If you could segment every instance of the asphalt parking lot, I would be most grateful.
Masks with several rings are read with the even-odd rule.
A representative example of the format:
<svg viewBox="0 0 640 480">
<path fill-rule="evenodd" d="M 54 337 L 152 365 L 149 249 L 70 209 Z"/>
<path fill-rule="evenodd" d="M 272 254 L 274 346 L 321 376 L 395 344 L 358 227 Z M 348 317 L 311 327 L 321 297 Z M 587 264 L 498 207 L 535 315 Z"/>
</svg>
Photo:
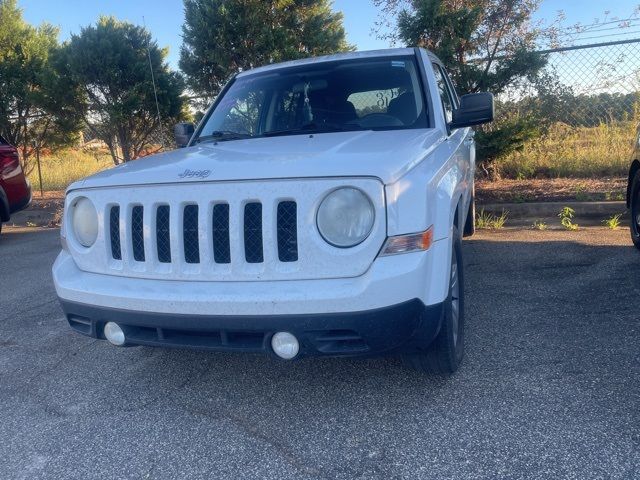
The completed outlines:
<svg viewBox="0 0 640 480">
<path fill-rule="evenodd" d="M 325 359 L 285 363 L 262 357 L 144 348 L 118 349 L 71 332 L 57 303 L 49 269 L 59 249 L 58 230 L 7 229 L 0 239 L 0 479 L 185 478 L 369 479 L 424 478 L 615 478 L 640 478 L 640 253 L 631 247 L 627 232 L 597 228 L 574 232 L 511 230 L 481 233 L 464 243 L 467 297 L 467 352 L 463 368 L 450 380 L 425 376 L 404 368 L 398 359 L 339 360 Z"/>
</svg>

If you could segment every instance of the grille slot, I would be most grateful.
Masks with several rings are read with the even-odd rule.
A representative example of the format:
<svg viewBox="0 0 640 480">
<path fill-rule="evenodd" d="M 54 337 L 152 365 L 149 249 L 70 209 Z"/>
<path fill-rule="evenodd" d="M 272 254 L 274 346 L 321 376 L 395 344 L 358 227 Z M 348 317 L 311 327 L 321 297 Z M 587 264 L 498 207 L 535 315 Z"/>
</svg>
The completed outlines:
<svg viewBox="0 0 640 480">
<path fill-rule="evenodd" d="M 229 264 L 231 261 L 229 231 L 229 204 L 218 204 L 214 206 L 212 216 L 212 237 L 215 263 L 222 264 Z"/>
<path fill-rule="evenodd" d="M 110 210 L 110 237 L 111 249 L 112 257 L 116 260 L 122 260 L 120 237 L 120 206 L 112 206 Z"/>
<path fill-rule="evenodd" d="M 143 207 L 139 205 L 133 207 L 132 212 L 131 228 L 132 230 L 132 247 L 134 259 L 135 261 L 144 262 L 145 260 L 144 240 L 143 227 Z"/>
<path fill-rule="evenodd" d="M 167 205 L 162 205 L 157 207 L 156 216 L 156 239 L 157 245 L 158 261 L 162 263 L 171 263 L 170 230 L 170 207 Z"/>
<path fill-rule="evenodd" d="M 277 229 L 278 257 L 281 262 L 294 262 L 298 260 L 297 227 L 297 204 L 293 201 L 283 201 L 278 204 L 277 213 Z"/>
<path fill-rule="evenodd" d="M 260 351 L 264 349 L 265 341 L 265 333 L 260 331 L 254 332 L 239 332 L 220 330 L 207 331 L 203 330 L 196 331 L 185 329 L 168 329 L 133 326 L 127 326 L 127 337 L 134 343 L 139 343 L 149 345 L 162 345 L 185 346 L 200 348 L 224 348 L 236 350 L 255 351 Z M 85 333 L 90 334 L 91 325 L 85 325 L 79 317 L 68 317 L 72 327 Z"/>
<path fill-rule="evenodd" d="M 261 263 L 264 261 L 263 254 L 262 215 L 262 204 L 256 202 L 246 203 L 244 210 L 244 234 L 245 258 L 248 263 Z"/>
<path fill-rule="evenodd" d="M 309 338 L 313 344 L 320 352 L 327 353 L 341 353 L 345 354 L 368 351 L 369 347 L 363 338 L 358 332 L 351 330 L 330 330 L 322 332 L 310 332 Z"/>
<path fill-rule="evenodd" d="M 193 264 L 200 263 L 198 228 L 198 205 L 188 205 L 184 207 L 183 228 L 184 254 L 186 263 Z"/>
</svg>

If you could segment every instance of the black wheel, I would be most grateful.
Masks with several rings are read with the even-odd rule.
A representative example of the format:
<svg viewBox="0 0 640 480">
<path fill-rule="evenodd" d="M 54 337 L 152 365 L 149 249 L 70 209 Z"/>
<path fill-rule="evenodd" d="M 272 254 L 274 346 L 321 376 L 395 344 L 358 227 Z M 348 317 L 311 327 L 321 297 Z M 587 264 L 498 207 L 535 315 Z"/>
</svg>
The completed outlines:
<svg viewBox="0 0 640 480">
<path fill-rule="evenodd" d="M 463 237 L 468 237 L 472 236 L 475 232 L 475 184 L 472 189 L 471 199 L 469 205 L 467 216 L 464 227 L 463 232 Z"/>
<path fill-rule="evenodd" d="M 464 293 L 462 249 L 460 237 L 456 227 L 452 230 L 454 237 L 450 271 L 449 294 L 444 303 L 442 323 L 440 331 L 432 343 L 425 351 L 404 356 L 405 362 L 411 367 L 420 371 L 437 374 L 453 374 L 459 367 L 463 359 L 464 351 Z"/>
<path fill-rule="evenodd" d="M 636 248 L 640 249 L 640 170 L 635 175 L 632 182 L 630 192 L 630 231 L 632 240 Z"/>
</svg>

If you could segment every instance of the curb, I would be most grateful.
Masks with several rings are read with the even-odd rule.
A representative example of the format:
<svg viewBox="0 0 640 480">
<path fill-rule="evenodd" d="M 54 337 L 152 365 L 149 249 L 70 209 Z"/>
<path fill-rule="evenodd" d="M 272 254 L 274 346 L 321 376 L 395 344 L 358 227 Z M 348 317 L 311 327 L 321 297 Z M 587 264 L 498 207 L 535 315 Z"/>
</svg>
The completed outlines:
<svg viewBox="0 0 640 480">
<path fill-rule="evenodd" d="M 53 206 L 42 207 L 35 204 L 24 210 L 12 214 L 10 219 L 7 225 L 24 226 L 48 226 L 53 222 L 56 215 L 57 208 Z"/>
<path fill-rule="evenodd" d="M 613 215 L 627 213 L 627 207 L 625 201 L 600 201 L 598 202 L 542 202 L 520 203 L 507 203 L 478 205 L 476 209 L 478 211 L 482 209 L 486 212 L 496 214 L 500 214 L 504 211 L 509 211 L 509 218 L 515 219 L 520 218 L 556 217 L 563 207 L 569 207 L 575 209 L 575 218 L 595 218 L 599 219 Z"/>
</svg>

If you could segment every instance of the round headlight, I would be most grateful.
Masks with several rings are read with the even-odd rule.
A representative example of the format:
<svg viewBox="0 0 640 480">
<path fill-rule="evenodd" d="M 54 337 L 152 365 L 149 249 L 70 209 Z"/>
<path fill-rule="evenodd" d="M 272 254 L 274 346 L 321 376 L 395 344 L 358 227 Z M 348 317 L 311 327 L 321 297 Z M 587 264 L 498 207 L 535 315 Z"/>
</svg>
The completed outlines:
<svg viewBox="0 0 640 480">
<path fill-rule="evenodd" d="M 360 190 L 352 187 L 343 187 L 328 194 L 321 203 L 317 213 L 317 227 L 323 238 L 330 244 L 337 247 L 352 247 L 361 243 L 367 238 L 371 231 L 374 223 L 375 215 L 373 204 L 367 195 Z"/>
<path fill-rule="evenodd" d="M 75 237 L 81 245 L 88 247 L 92 246 L 96 241 L 98 233 L 98 219 L 96 209 L 90 200 L 84 197 L 76 199 L 72 207 L 72 223 Z"/>
</svg>

